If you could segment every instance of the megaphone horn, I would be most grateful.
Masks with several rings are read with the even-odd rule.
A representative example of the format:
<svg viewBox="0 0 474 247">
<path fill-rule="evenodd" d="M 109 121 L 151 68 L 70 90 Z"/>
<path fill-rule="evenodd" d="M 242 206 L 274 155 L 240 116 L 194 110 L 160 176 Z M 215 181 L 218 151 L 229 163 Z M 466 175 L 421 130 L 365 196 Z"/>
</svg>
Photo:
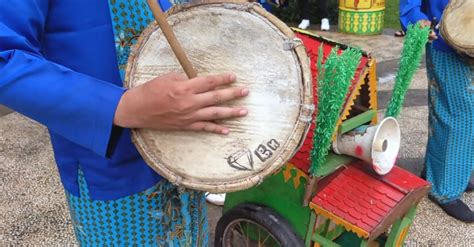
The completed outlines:
<svg viewBox="0 0 474 247">
<path fill-rule="evenodd" d="M 381 175 L 385 175 L 391 170 L 395 163 L 399 152 L 401 135 L 400 132 L 399 125 L 396 119 L 392 117 L 387 117 L 377 125 L 373 126 L 364 125 L 342 135 L 338 135 L 336 139 L 333 143 L 333 150 L 338 154 L 343 154 L 355 157 L 365 161 L 372 166 L 375 172 Z"/>
</svg>

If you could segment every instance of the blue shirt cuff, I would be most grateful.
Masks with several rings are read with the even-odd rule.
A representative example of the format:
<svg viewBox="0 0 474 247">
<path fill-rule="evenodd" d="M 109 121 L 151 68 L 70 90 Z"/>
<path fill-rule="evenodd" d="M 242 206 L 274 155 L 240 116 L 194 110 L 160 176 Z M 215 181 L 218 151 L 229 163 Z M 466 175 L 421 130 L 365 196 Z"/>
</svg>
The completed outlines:
<svg viewBox="0 0 474 247">
<path fill-rule="evenodd" d="M 409 24 L 416 24 L 418 21 L 423 20 L 428 20 L 428 17 L 422 12 L 420 7 L 418 6 L 405 10 L 400 9 L 400 20 L 403 30 L 406 31 Z"/>
<path fill-rule="evenodd" d="M 112 84 L 106 85 L 102 84 L 103 90 L 98 89 L 97 96 L 93 98 L 99 106 L 100 106 L 98 110 L 94 112 L 95 116 L 95 123 L 94 128 L 91 134 L 91 141 L 90 146 L 94 152 L 104 157 L 106 157 L 108 153 L 113 152 L 114 145 L 110 142 L 114 140 L 112 137 L 114 125 L 113 124 L 115 114 L 117 106 L 125 90 L 124 88 L 118 87 Z"/>
</svg>

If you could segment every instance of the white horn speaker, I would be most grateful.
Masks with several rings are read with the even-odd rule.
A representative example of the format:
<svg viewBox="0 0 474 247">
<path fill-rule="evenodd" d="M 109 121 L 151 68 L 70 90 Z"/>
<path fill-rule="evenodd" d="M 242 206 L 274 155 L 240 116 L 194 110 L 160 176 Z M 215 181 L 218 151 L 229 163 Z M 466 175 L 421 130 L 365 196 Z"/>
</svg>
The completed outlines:
<svg viewBox="0 0 474 247">
<path fill-rule="evenodd" d="M 372 166 L 375 172 L 381 175 L 385 175 L 391 170 L 395 163 L 399 152 L 401 135 L 398 122 L 395 118 L 387 117 L 377 125 L 373 126 L 364 125 L 342 135 L 338 135 L 336 139 L 333 143 L 333 150 L 338 154 L 343 154 L 353 156 L 365 161 Z"/>
</svg>

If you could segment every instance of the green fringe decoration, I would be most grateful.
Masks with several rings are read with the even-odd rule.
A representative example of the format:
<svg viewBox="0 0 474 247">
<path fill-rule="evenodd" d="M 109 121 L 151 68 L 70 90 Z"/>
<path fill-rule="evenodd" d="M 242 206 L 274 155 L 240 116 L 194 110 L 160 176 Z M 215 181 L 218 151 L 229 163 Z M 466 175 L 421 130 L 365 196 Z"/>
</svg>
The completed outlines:
<svg viewBox="0 0 474 247">
<path fill-rule="evenodd" d="M 419 24 L 414 25 L 416 26 L 411 25 L 408 27 L 403 46 L 399 68 L 396 78 L 392 96 L 389 102 L 385 116 L 388 117 L 398 117 L 403 106 L 406 93 L 410 85 L 414 75 L 420 64 L 421 59 L 424 52 L 430 31 L 430 27 L 421 28 Z"/>
<path fill-rule="evenodd" d="M 323 51 L 321 46 L 319 50 L 319 58 L 317 62 L 318 70 L 318 110 L 316 126 L 313 139 L 314 145 L 311 154 L 311 163 L 310 172 L 312 176 L 322 166 L 326 159 L 340 114 L 347 94 L 356 70 L 359 64 L 362 55 L 360 50 L 352 49 L 346 49 L 341 55 L 337 55 L 338 47 L 333 48 L 330 53 L 323 66 L 322 63 Z"/>
</svg>

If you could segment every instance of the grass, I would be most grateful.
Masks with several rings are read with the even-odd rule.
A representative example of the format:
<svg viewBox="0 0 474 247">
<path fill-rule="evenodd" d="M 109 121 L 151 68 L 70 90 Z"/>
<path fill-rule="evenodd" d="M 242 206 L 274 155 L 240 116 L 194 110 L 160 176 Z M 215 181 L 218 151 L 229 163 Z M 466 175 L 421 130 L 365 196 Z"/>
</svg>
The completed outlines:
<svg viewBox="0 0 474 247">
<path fill-rule="evenodd" d="M 384 28 L 390 28 L 395 29 L 397 30 L 401 28 L 400 26 L 399 17 L 399 0 L 389 0 L 384 3 L 386 3 L 385 18 L 385 23 Z"/>
</svg>

